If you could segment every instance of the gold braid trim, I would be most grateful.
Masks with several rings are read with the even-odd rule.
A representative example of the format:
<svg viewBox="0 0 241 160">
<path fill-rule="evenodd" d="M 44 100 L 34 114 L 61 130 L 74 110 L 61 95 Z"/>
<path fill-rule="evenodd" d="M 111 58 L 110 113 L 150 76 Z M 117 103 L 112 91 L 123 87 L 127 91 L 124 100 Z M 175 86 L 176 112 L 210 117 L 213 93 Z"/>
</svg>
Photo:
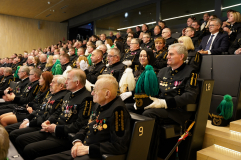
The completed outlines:
<svg viewBox="0 0 241 160">
<path fill-rule="evenodd" d="M 212 114 L 212 117 L 217 118 L 223 119 L 223 116 L 217 115 Z"/>
<path fill-rule="evenodd" d="M 148 98 L 149 96 L 145 94 L 137 95 L 135 93 L 134 97 L 137 98 Z"/>
<path fill-rule="evenodd" d="M 85 107 L 83 112 L 83 116 L 85 116 L 86 106 L 87 108 L 88 102 L 87 100 L 85 103 Z"/>
<path fill-rule="evenodd" d="M 121 130 L 124 131 L 124 117 L 123 110 L 121 110 Z"/>
<path fill-rule="evenodd" d="M 104 71 L 105 67 L 104 66 L 100 72 L 101 75 L 103 71 Z"/>
<path fill-rule="evenodd" d="M 118 129 L 118 113 L 119 112 L 115 111 L 115 117 L 116 115 L 115 120 L 115 130 L 117 133 Z"/>
<path fill-rule="evenodd" d="M 55 109 L 57 109 L 62 102 L 62 98 L 59 103 L 56 105 Z"/>
<path fill-rule="evenodd" d="M 90 101 L 89 109 L 88 114 L 89 117 L 90 115 L 90 114 L 92 106 L 92 101 Z"/>
<path fill-rule="evenodd" d="M 37 85 L 33 93 L 34 94 L 39 87 L 37 86 L 39 85 Z"/>
<path fill-rule="evenodd" d="M 169 52 L 166 52 L 163 58 L 163 59 L 167 60 L 167 53 Z"/>
<path fill-rule="evenodd" d="M 193 84 L 194 73 L 192 73 L 191 81 L 190 82 L 191 87 Z"/>
<path fill-rule="evenodd" d="M 195 61 L 196 63 L 197 58 L 197 54 L 196 54 L 194 62 Z"/>
<path fill-rule="evenodd" d="M 12 80 L 13 79 L 9 79 L 9 81 L 8 86 Z"/>
<path fill-rule="evenodd" d="M 196 75 L 194 79 L 195 83 L 194 82 L 194 86 L 196 86 L 197 80 L 197 76 L 198 76 L 196 72 L 195 76 Z"/>
</svg>

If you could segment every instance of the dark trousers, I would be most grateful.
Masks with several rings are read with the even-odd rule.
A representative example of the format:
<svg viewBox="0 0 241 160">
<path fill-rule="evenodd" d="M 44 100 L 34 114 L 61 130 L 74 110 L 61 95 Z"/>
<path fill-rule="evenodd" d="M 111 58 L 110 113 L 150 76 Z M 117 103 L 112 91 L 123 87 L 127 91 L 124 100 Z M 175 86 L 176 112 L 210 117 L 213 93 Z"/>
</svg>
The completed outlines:
<svg viewBox="0 0 241 160">
<path fill-rule="evenodd" d="M 38 158 L 35 160 L 103 160 L 100 158 L 90 158 L 89 155 L 85 155 L 80 157 L 72 158 L 71 154 L 71 150 L 67 150 L 69 151 L 66 151 L 56 154 L 51 155 Z"/>
<path fill-rule="evenodd" d="M 23 134 L 21 135 L 16 138 L 16 143 L 18 151 L 24 158 L 26 160 L 32 160 L 38 157 L 44 156 L 61 152 L 70 149 L 72 146 L 71 142 L 66 138 L 62 139 L 60 139 L 56 137 L 49 133 L 36 131 L 34 132 Z"/>
</svg>

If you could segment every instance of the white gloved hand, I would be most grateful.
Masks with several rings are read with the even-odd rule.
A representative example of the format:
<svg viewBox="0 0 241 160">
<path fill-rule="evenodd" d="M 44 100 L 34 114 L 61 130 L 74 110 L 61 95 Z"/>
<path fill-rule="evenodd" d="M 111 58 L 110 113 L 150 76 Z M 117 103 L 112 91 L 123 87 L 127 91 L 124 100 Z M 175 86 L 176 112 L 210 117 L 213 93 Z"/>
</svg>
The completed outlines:
<svg viewBox="0 0 241 160">
<path fill-rule="evenodd" d="M 150 97 L 151 100 L 153 100 L 153 103 L 152 103 L 146 107 L 144 107 L 145 111 L 146 109 L 155 108 L 163 108 L 167 109 L 167 105 L 165 100 L 163 99 L 159 99 L 154 97 Z"/>
<path fill-rule="evenodd" d="M 134 109 L 137 110 L 137 107 L 135 102 L 134 105 Z"/>
<path fill-rule="evenodd" d="M 128 98 L 132 96 L 132 92 L 125 92 L 121 94 L 120 95 L 120 96 L 122 100 L 123 101 Z"/>
<path fill-rule="evenodd" d="M 87 62 L 83 60 L 81 60 L 80 63 L 80 69 L 84 71 L 84 70 L 88 69 L 89 66 Z"/>
<path fill-rule="evenodd" d="M 132 61 L 130 60 L 126 60 L 122 62 L 123 64 L 127 66 L 131 66 L 132 65 Z"/>
</svg>

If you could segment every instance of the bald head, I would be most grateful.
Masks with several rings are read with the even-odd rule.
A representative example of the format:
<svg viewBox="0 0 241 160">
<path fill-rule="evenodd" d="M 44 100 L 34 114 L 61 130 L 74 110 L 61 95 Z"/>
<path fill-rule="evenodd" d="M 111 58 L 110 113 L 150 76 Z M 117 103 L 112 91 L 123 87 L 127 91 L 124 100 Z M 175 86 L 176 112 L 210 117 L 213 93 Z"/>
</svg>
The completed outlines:
<svg viewBox="0 0 241 160">
<path fill-rule="evenodd" d="M 111 101 L 116 98 L 117 94 L 118 87 L 118 83 L 115 78 L 111 75 L 100 75 L 98 78 L 97 83 L 96 81 L 94 89 L 91 94 L 93 95 L 93 101 L 96 103 L 100 104 L 101 106 L 105 105 Z"/>
</svg>

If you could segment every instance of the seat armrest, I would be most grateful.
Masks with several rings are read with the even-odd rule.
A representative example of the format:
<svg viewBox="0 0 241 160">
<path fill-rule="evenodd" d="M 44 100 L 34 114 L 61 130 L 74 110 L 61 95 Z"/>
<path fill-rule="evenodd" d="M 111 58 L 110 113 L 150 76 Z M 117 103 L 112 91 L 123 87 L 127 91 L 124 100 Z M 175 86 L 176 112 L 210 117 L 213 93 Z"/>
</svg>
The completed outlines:
<svg viewBox="0 0 241 160">
<path fill-rule="evenodd" d="M 197 107 L 197 104 L 189 104 L 185 106 L 185 110 L 188 111 L 196 111 Z"/>
</svg>

